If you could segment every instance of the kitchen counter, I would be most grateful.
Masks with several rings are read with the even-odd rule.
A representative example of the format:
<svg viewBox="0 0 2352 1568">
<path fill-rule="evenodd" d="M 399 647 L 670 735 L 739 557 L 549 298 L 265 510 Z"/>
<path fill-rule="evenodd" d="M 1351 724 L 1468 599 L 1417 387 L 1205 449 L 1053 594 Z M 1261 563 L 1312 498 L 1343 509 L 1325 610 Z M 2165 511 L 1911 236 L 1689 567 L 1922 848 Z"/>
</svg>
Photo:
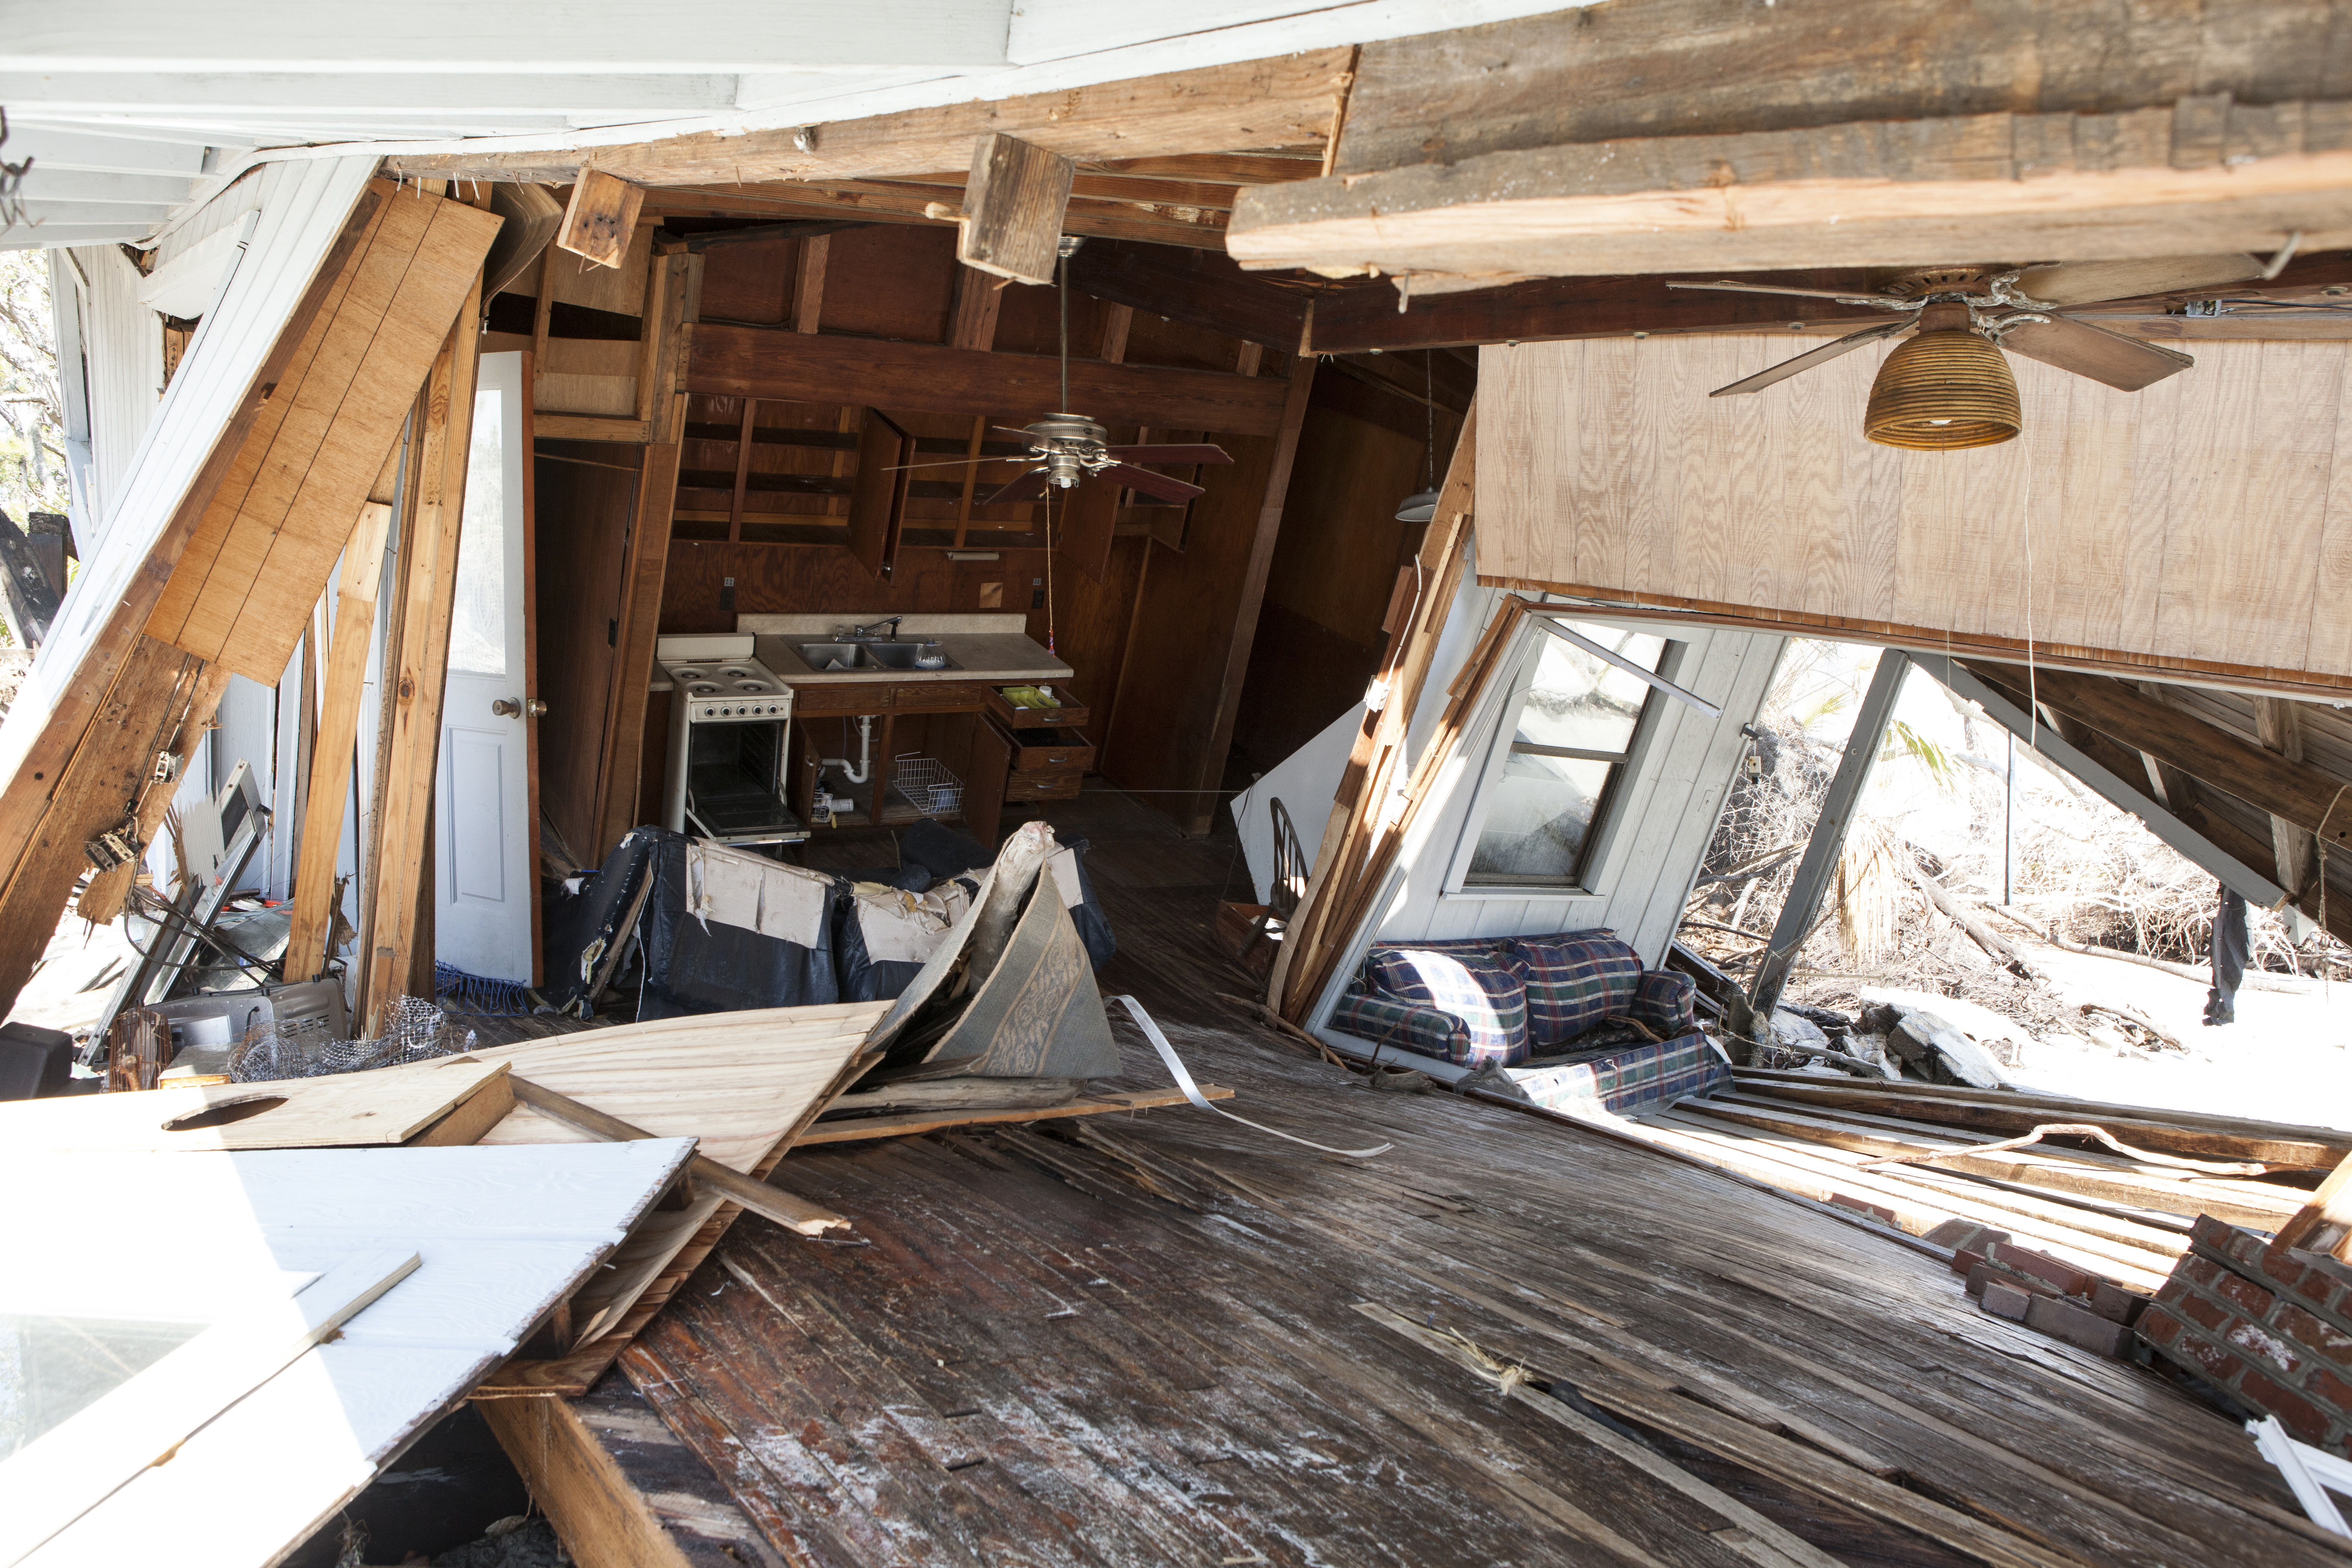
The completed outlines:
<svg viewBox="0 0 2352 1568">
<path fill-rule="evenodd" d="M 886 682 L 898 687 L 929 682 L 977 681 L 999 684 L 1050 682 L 1073 679 L 1075 670 L 1024 634 L 1026 616 L 1019 613 L 984 612 L 904 616 L 898 641 L 918 641 L 936 637 L 956 668 L 940 669 L 885 668 L 821 671 L 813 668 L 796 651 L 800 643 L 834 640 L 833 631 L 848 625 L 870 625 L 887 618 L 885 615 L 744 615 L 738 617 L 737 633 L 755 636 L 754 656 L 791 687 Z M 648 682 L 651 692 L 669 692 L 672 685 L 657 662 Z"/>
</svg>

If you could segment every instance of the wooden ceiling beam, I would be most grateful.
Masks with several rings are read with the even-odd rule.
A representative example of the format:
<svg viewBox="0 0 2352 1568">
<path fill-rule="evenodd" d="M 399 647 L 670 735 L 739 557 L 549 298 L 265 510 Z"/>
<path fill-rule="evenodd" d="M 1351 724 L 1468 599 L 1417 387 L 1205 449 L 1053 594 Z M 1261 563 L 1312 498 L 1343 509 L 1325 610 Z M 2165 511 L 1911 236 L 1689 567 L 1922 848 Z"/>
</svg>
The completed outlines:
<svg viewBox="0 0 2352 1568">
<path fill-rule="evenodd" d="M 2337 95 L 2352 60 L 2352 39 L 2336 0 L 2206 0 L 2195 5 L 2119 5 L 2105 0 L 1845 0 L 1828 5 L 1730 5 L 1716 0 L 1611 0 L 1610 4 L 1363 46 L 1332 171 L 1349 175 L 1569 143 L 1802 129 L 1856 122 L 1990 114 L 2108 113 L 2215 94 L 2262 105 Z"/>
<path fill-rule="evenodd" d="M 819 219 L 908 224 L 954 223 L 960 208 L 961 187 L 896 184 L 878 182 L 824 182 L 813 184 L 770 184 L 725 189 L 670 188 L 653 192 L 645 209 L 647 217 L 754 217 L 772 221 Z M 1165 246 L 1222 248 L 1225 213 L 1213 209 L 1162 209 L 1073 197 L 1065 215 L 1064 232 L 1087 237 L 1128 239 Z"/>
<path fill-rule="evenodd" d="M 695 393 L 1012 418 L 1028 410 L 1031 417 L 1061 407 L 1058 365 L 1053 357 L 958 349 L 705 322 L 698 324 L 689 350 L 686 390 Z M 1207 372 L 1153 369 L 1075 360 L 1068 367 L 1069 396 L 1079 411 L 1108 423 L 1243 435 L 1274 435 L 1280 429 L 1287 387 L 1282 379 Z"/>
<path fill-rule="evenodd" d="M 1190 325 L 1291 352 L 1298 351 L 1307 334 L 1309 291 L 1284 286 L 1244 272 L 1227 257 L 1211 251 L 1096 239 L 1077 249 L 1069 265 L 1070 287 L 1109 303 L 1124 305 Z"/>
<path fill-rule="evenodd" d="M 1342 47 L 992 101 L 964 102 L 822 124 L 729 134 L 708 132 L 591 150 L 478 151 L 394 156 L 387 170 L 403 175 L 569 183 L 586 161 L 605 173 L 650 186 L 733 184 L 749 181 L 860 178 L 964 167 L 977 137 L 992 132 L 1015 135 L 1054 153 L 1082 161 L 1172 157 L 1275 148 L 1325 148 L 1335 131 L 1357 51 Z"/>
<path fill-rule="evenodd" d="M 1542 276 L 1747 270 L 1835 265 L 1932 266 L 2000 257 L 2080 260 L 2277 250 L 2292 234 L 2316 249 L 2352 246 L 2352 101 L 2325 100 L 2248 107 L 2221 97 L 2109 114 L 1994 114 L 1694 136 L 1643 137 L 1491 153 L 1462 162 L 1249 189 L 1237 197 L 1226 248 L 1247 269 L 1307 268 L 1326 276 L 1409 275 L 1408 289 L 1473 288 Z"/>
</svg>

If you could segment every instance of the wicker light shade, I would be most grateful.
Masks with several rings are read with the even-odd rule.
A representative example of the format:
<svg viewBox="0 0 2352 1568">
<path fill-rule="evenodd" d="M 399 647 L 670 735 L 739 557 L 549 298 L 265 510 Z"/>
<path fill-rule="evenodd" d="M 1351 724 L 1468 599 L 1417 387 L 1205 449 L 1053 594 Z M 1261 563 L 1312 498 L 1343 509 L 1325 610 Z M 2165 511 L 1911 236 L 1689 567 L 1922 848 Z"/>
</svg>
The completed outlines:
<svg viewBox="0 0 2352 1568">
<path fill-rule="evenodd" d="M 2000 348 L 1979 334 L 1964 328 L 1922 331 L 1902 342 L 1885 360 L 1873 385 L 1865 413 L 1864 434 L 1873 442 L 1910 449 L 1946 450 L 1993 445 L 2017 437 L 2022 426 L 2015 382 Z"/>
</svg>

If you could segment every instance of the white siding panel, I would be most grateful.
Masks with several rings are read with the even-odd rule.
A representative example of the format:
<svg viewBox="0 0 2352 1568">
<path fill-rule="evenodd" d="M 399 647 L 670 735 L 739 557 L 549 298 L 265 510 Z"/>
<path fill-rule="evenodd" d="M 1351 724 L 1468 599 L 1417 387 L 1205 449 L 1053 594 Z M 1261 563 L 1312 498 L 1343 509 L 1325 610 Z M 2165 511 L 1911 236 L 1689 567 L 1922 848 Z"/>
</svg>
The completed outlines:
<svg viewBox="0 0 2352 1568">
<path fill-rule="evenodd" d="M 76 542 L 86 563 L 101 548 L 134 458 L 157 413 L 163 386 L 163 340 L 160 318 L 137 299 L 142 277 L 116 245 L 75 247 L 68 253 L 81 310 L 79 326 L 85 366 L 90 450 L 89 497 L 81 498 L 93 533 Z"/>
</svg>

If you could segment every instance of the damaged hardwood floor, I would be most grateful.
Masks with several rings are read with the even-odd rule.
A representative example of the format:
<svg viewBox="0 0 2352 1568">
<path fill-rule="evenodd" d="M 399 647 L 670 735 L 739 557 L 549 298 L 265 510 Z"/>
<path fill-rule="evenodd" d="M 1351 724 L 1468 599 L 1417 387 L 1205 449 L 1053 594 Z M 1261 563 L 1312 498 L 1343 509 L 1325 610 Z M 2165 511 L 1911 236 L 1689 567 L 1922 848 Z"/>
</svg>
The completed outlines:
<svg viewBox="0 0 2352 1568">
<path fill-rule="evenodd" d="M 1107 800 L 1063 830 L 1094 837 L 1093 871 L 1121 942 L 1103 987 L 1139 994 L 1199 1074 L 1239 1087 L 1239 1111 L 1322 1143 L 1395 1145 L 1370 1161 L 1324 1157 L 1194 1110 L 794 1152 L 786 1167 L 793 1190 L 856 1218 L 855 1237 L 812 1241 L 747 1217 L 625 1357 L 598 1400 L 648 1404 L 719 1479 L 778 1560 L 801 1564 L 2100 1563 L 2343 1563 L 2236 1427 L 2153 1376 L 1982 1316 L 1937 1259 L 1808 1205 L 1608 1138 L 1447 1095 L 1385 1095 L 1223 1011 L 1213 994 L 1242 987 L 1205 939 L 1231 840 L 1181 841 Z M 1121 1021 L 1129 1087 L 1158 1086 L 1156 1059 Z"/>
</svg>

